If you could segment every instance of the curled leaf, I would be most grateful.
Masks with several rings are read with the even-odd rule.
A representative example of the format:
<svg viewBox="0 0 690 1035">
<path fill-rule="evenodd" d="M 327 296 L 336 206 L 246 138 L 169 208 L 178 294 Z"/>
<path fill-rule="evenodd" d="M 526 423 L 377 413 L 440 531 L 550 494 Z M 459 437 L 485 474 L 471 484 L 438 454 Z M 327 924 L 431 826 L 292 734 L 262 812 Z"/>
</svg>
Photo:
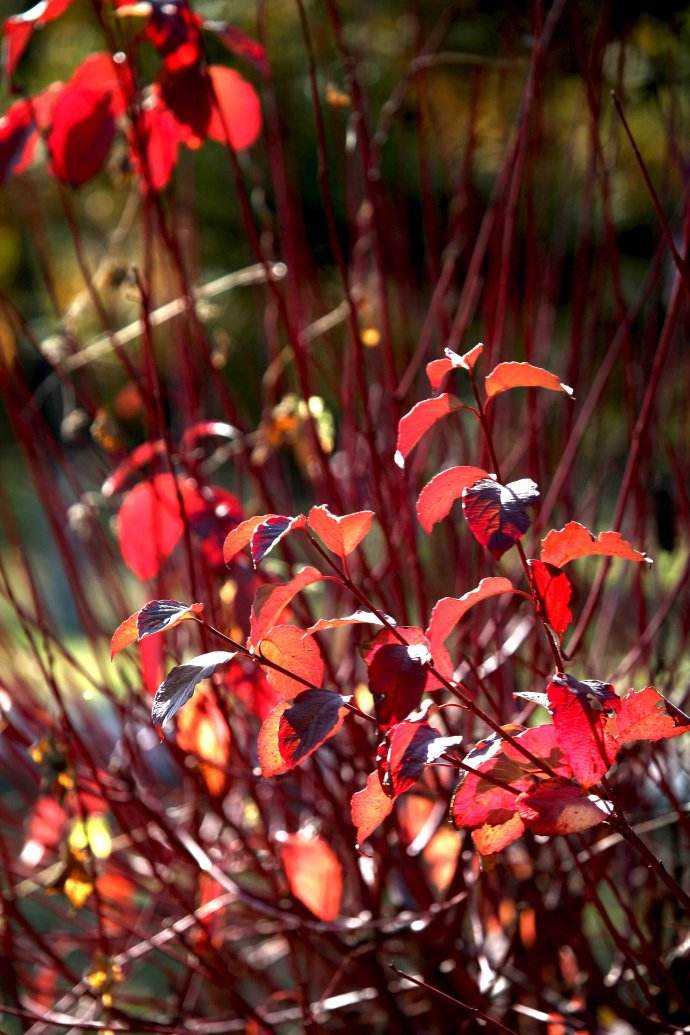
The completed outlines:
<svg viewBox="0 0 690 1035">
<path fill-rule="evenodd" d="M 447 640 L 455 626 L 470 609 L 484 600 L 496 595 L 515 592 L 515 588 L 509 579 L 502 577 L 488 577 L 481 580 L 478 585 L 458 598 L 446 597 L 439 600 L 433 608 L 426 634 L 432 646 L 443 644 Z"/>
<path fill-rule="evenodd" d="M 485 388 L 487 397 L 491 398 L 509 389 L 521 387 L 538 387 L 550 390 L 563 392 L 570 396 L 574 393 L 571 387 L 561 382 L 556 375 L 542 368 L 526 362 L 516 362 L 512 361 L 498 364 L 485 378 Z"/>
<path fill-rule="evenodd" d="M 270 515 L 255 527 L 252 533 L 250 543 L 250 550 L 253 564 L 255 568 L 271 551 L 280 541 L 292 531 L 302 528 L 307 524 L 304 516 L 290 517 L 282 515 Z"/>
<path fill-rule="evenodd" d="M 553 565 L 547 564 L 542 561 L 533 559 L 528 561 L 537 590 L 543 604 L 545 619 L 557 635 L 562 635 L 571 623 L 573 617 L 569 604 L 572 593 L 572 584 L 566 575 Z"/>
<path fill-rule="evenodd" d="M 132 643 L 141 641 L 146 637 L 172 628 L 180 623 L 203 613 L 203 603 L 196 603 L 189 605 L 173 600 L 152 600 L 122 622 L 115 631 L 111 640 L 111 658 Z"/>
<path fill-rule="evenodd" d="M 392 727 L 388 732 L 378 754 L 378 771 L 381 784 L 385 792 L 392 798 L 396 798 L 415 784 L 420 778 L 426 766 L 437 760 L 446 752 L 460 744 L 462 740 L 461 736 L 445 737 L 426 722 L 405 721 Z"/>
<path fill-rule="evenodd" d="M 471 371 L 480 357 L 484 347 L 482 343 L 479 343 L 463 355 L 459 355 L 449 348 L 444 349 L 445 358 L 432 361 L 426 365 L 426 371 L 432 390 L 436 391 L 440 388 L 447 374 L 454 369 L 463 369 L 467 371 Z"/>
<path fill-rule="evenodd" d="M 235 656 L 235 652 L 216 651 L 197 656 L 187 663 L 174 667 L 155 693 L 151 714 L 154 725 L 159 727 L 172 718 L 191 697 L 196 687 L 200 681 L 211 676 L 220 668 L 228 664 Z"/>
<path fill-rule="evenodd" d="M 396 464 L 402 468 L 408 455 L 424 435 L 442 418 L 465 406 L 456 397 L 447 393 L 420 401 L 406 414 L 402 417 L 399 423 L 395 459 Z"/>
</svg>

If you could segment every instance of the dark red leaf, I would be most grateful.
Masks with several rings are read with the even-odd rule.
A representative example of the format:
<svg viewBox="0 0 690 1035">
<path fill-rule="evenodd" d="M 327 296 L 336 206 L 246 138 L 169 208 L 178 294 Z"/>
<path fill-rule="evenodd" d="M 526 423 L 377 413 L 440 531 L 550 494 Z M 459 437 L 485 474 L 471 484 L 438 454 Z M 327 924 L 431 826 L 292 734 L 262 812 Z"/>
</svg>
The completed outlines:
<svg viewBox="0 0 690 1035">
<path fill-rule="evenodd" d="M 213 33 L 228 49 L 232 53 L 251 62 L 262 72 L 268 68 L 268 61 L 264 46 L 246 35 L 241 29 L 227 22 L 213 21 L 206 20 L 203 25 L 204 29 Z"/>
<path fill-rule="evenodd" d="M 388 644 L 399 644 L 401 636 L 408 645 L 421 647 L 426 651 L 431 651 L 431 645 L 428 638 L 422 629 L 412 626 L 398 626 L 395 632 L 387 628 L 382 629 L 374 638 L 368 646 L 363 655 L 366 664 L 370 667 L 373 662 L 375 654 L 381 646 Z M 445 679 L 452 679 L 454 667 L 447 651 L 443 645 L 438 643 L 432 653 L 434 666 Z M 432 672 L 427 671 L 424 689 L 427 693 L 440 688 L 443 684 Z"/>
<path fill-rule="evenodd" d="M 223 546 L 223 559 L 225 564 L 228 565 L 233 561 L 236 555 L 250 543 L 253 534 L 257 527 L 274 515 L 265 514 L 252 517 L 240 522 L 237 526 L 230 531 L 225 540 Z"/>
<path fill-rule="evenodd" d="M 464 490 L 462 498 L 463 509 L 470 529 L 475 538 L 490 551 L 494 558 L 498 559 L 525 534 L 531 521 L 525 507 L 538 501 L 539 491 L 532 479 L 521 479 L 504 486 L 492 479 L 482 479 Z"/>
<path fill-rule="evenodd" d="M 289 768 L 293 768 L 302 762 L 338 731 L 346 715 L 345 700 L 341 695 L 332 691 L 317 689 L 308 689 L 297 695 L 289 706 L 282 712 L 278 725 L 278 747 L 281 756 Z"/>
<path fill-rule="evenodd" d="M 420 779 L 425 767 L 461 743 L 463 737 L 444 737 L 426 722 L 414 722 L 406 721 L 393 726 L 388 732 L 385 739 L 380 747 L 377 761 L 380 781 L 385 792 L 392 798 L 396 798 L 410 788 Z"/>
<path fill-rule="evenodd" d="M 381 646 L 376 651 L 369 666 L 369 687 L 374 697 L 377 718 L 380 728 L 385 729 L 407 717 L 420 703 L 425 687 L 427 674 L 424 662 L 431 661 L 431 654 L 427 647 L 419 644 L 410 646 L 399 643 L 392 643 Z"/>
<path fill-rule="evenodd" d="M 609 769 L 616 757 L 618 745 L 607 728 L 605 709 L 611 711 L 618 699 L 611 685 L 597 681 L 580 681 L 569 675 L 557 675 L 552 680 L 547 689 L 557 741 L 578 782 L 582 787 L 587 788 L 596 784 Z"/>
<path fill-rule="evenodd" d="M 529 560 L 529 565 L 540 597 L 543 603 L 545 612 L 544 617 L 551 627 L 558 635 L 562 635 L 571 623 L 573 617 L 569 605 L 572 593 L 572 585 L 567 576 L 556 567 L 539 560 Z"/>
<path fill-rule="evenodd" d="M 109 93 L 95 89 L 68 84 L 59 96 L 55 106 L 48 142 L 52 171 L 58 179 L 75 187 L 85 184 L 100 171 L 108 155 L 115 133 L 115 122 L 111 106 Z"/>
<path fill-rule="evenodd" d="M 559 530 L 551 530 L 542 541 L 540 555 L 542 561 L 560 568 L 575 559 L 592 556 L 618 557 L 636 562 L 652 563 L 651 559 L 641 552 L 635 549 L 618 532 L 612 531 L 601 532 L 596 538 L 586 527 L 572 520 Z"/>
<path fill-rule="evenodd" d="M 21 174 L 31 165 L 34 159 L 39 138 L 38 129 L 47 130 L 52 118 L 52 113 L 61 90 L 62 86 L 54 86 L 33 97 L 17 101 L 11 105 L 0 120 L 0 185 L 5 183 L 12 176 Z"/>
<path fill-rule="evenodd" d="M 166 69 L 170 72 L 176 73 L 198 64 L 202 54 L 201 27 L 202 21 L 199 15 L 192 11 L 187 0 L 151 0 L 151 16 L 144 33 L 163 59 Z M 130 4 L 132 0 L 124 0 L 124 4 L 117 4 L 121 8 Z"/>
<path fill-rule="evenodd" d="M 423 488 L 417 500 L 416 512 L 421 525 L 428 534 L 434 525 L 448 515 L 455 501 L 460 498 L 464 489 L 482 479 L 491 478 L 490 474 L 481 468 L 469 466 L 456 466 L 441 472 L 432 478 Z"/>
</svg>

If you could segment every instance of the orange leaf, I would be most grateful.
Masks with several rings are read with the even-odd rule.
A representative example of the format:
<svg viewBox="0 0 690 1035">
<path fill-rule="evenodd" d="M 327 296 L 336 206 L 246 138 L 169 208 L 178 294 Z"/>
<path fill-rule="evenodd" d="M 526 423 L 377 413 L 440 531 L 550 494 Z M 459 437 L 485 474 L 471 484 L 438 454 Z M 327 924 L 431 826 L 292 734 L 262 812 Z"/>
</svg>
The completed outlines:
<svg viewBox="0 0 690 1035">
<path fill-rule="evenodd" d="M 485 388 L 487 397 L 491 398 L 509 389 L 520 387 L 539 387 L 555 391 L 560 391 L 572 396 L 573 390 L 567 385 L 561 382 L 556 375 L 542 368 L 526 362 L 504 362 L 499 364 L 485 377 Z"/>
<path fill-rule="evenodd" d="M 326 922 L 334 921 L 339 914 L 343 890 L 343 876 L 341 863 L 327 842 L 319 837 L 309 837 L 303 834 L 295 834 L 287 836 L 280 846 L 281 861 L 287 878 L 291 893 L 317 917 Z"/>
<path fill-rule="evenodd" d="M 368 775 L 366 787 L 354 794 L 351 800 L 351 813 L 352 821 L 357 829 L 357 845 L 360 846 L 370 836 L 392 811 L 393 807 L 393 802 L 385 793 L 381 785 L 377 771 Z"/>
<path fill-rule="evenodd" d="M 250 542 L 253 534 L 257 527 L 275 515 L 267 514 L 252 517 L 243 521 L 230 531 L 225 540 L 223 547 L 223 559 L 226 565 L 229 565 L 237 553 L 247 546 Z"/>
<path fill-rule="evenodd" d="M 313 507 L 310 511 L 308 521 L 309 528 L 317 534 L 329 550 L 344 558 L 354 551 L 369 532 L 371 528 L 374 512 L 367 510 L 341 516 L 337 516 L 331 513 L 326 505 Z"/>
<path fill-rule="evenodd" d="M 261 642 L 260 654 L 264 657 L 317 686 L 321 684 L 324 672 L 324 665 L 319 646 L 312 636 L 304 634 L 297 626 L 285 625 L 275 625 Z M 304 689 L 306 684 L 266 666 L 264 670 L 268 681 L 285 700 L 290 700 Z"/>
<path fill-rule="evenodd" d="M 435 524 L 447 516 L 456 500 L 462 495 L 463 490 L 481 479 L 491 478 L 490 474 L 483 469 L 471 466 L 456 466 L 441 472 L 433 477 L 424 487 L 419 495 L 416 505 L 417 516 L 424 530 L 429 533 Z"/>
<path fill-rule="evenodd" d="M 622 743 L 629 743 L 637 740 L 656 741 L 677 736 L 690 731 L 690 718 L 666 699 L 653 687 L 647 687 L 639 691 L 630 691 L 625 698 L 613 703 L 615 714 L 607 724 L 607 731 Z"/>
<path fill-rule="evenodd" d="M 633 548 L 629 542 L 619 533 L 614 531 L 603 531 L 596 538 L 584 525 L 572 520 L 559 530 L 551 530 L 542 541 L 540 556 L 542 561 L 560 568 L 574 559 L 591 556 L 599 556 L 618 557 L 636 562 L 652 563 L 651 559 L 641 552 Z"/>
<path fill-rule="evenodd" d="M 439 600 L 433 609 L 426 634 L 432 646 L 432 651 L 446 641 L 455 626 L 469 609 L 482 601 L 496 595 L 516 592 L 509 579 L 502 577 L 488 577 L 481 580 L 478 585 L 458 598 L 446 597 Z"/>
<path fill-rule="evenodd" d="M 307 565 L 294 577 L 286 583 L 277 586 L 269 585 L 261 586 L 256 592 L 251 610 L 250 625 L 250 634 L 251 640 L 256 648 L 267 633 L 277 622 L 281 614 L 297 593 L 308 586 L 325 578 L 316 568 Z"/>
<path fill-rule="evenodd" d="M 418 403 L 401 418 L 398 427 L 397 447 L 394 459 L 397 465 L 402 468 L 406 458 L 427 431 L 431 429 L 439 419 L 465 406 L 456 397 L 446 393 L 423 400 Z"/>
<path fill-rule="evenodd" d="M 475 846 L 481 855 L 491 855 L 501 851 L 523 835 L 525 826 L 520 816 L 516 814 L 505 822 L 493 825 L 487 823 L 472 832 L 472 839 Z"/>
<path fill-rule="evenodd" d="M 426 373 L 433 391 L 441 387 L 446 375 L 453 369 L 463 369 L 471 372 L 484 349 L 483 344 L 479 343 L 462 356 L 447 347 L 445 351 L 445 358 L 432 361 L 426 365 Z"/>
<path fill-rule="evenodd" d="M 268 778 L 288 772 L 290 767 L 283 759 L 279 749 L 278 738 L 279 725 L 284 711 L 290 706 L 290 701 L 281 701 L 276 707 L 272 709 L 264 720 L 258 734 L 257 750 L 259 763 L 263 777 Z"/>
</svg>

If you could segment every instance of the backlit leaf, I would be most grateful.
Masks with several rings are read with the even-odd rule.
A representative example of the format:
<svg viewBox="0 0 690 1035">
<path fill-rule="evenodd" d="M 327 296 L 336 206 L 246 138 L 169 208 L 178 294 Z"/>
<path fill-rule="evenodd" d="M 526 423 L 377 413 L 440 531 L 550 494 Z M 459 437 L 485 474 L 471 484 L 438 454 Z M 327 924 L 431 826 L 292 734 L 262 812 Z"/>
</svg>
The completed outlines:
<svg viewBox="0 0 690 1035">
<path fill-rule="evenodd" d="M 385 792 L 392 798 L 396 798 L 415 784 L 420 778 L 426 766 L 434 762 L 446 752 L 451 750 L 461 743 L 462 737 L 444 737 L 426 722 L 412 722 L 408 721 L 397 724 L 389 730 L 379 754 L 378 767 L 380 781 Z"/>
<path fill-rule="evenodd" d="M 494 824 L 485 824 L 472 831 L 472 840 L 478 852 L 484 856 L 498 853 L 520 838 L 525 830 L 525 825 L 517 813 L 504 821 Z"/>
<path fill-rule="evenodd" d="M 326 505 L 313 507 L 310 511 L 308 521 L 309 528 L 317 534 L 327 548 L 343 559 L 355 550 L 370 531 L 374 513 L 368 510 L 340 516 L 333 515 Z"/>
<path fill-rule="evenodd" d="M 552 835 L 576 833 L 590 828 L 607 820 L 607 814 L 584 795 L 580 787 L 548 781 L 518 796 L 517 805 L 519 815 L 528 828 L 537 834 Z"/>
<path fill-rule="evenodd" d="M 275 515 L 265 514 L 264 515 L 254 516 L 243 521 L 230 531 L 223 545 L 223 559 L 225 564 L 229 565 L 237 554 L 249 544 L 255 530 L 263 523 Z"/>
<path fill-rule="evenodd" d="M 462 505 L 470 530 L 480 544 L 486 546 L 494 558 L 498 559 L 525 534 L 531 521 L 525 507 L 536 502 L 539 497 L 538 486 L 530 479 L 521 479 L 504 486 L 490 479 L 482 479 L 463 491 Z"/>
<path fill-rule="evenodd" d="M 153 578 L 158 574 L 161 564 L 171 553 L 184 534 L 184 522 L 181 516 L 175 480 L 171 474 L 161 474 L 148 481 L 139 483 L 125 496 L 117 518 L 118 539 L 124 562 L 131 571 L 141 579 Z"/>
<path fill-rule="evenodd" d="M 347 711 L 343 706 L 346 699 L 339 694 L 332 691 L 317 689 L 309 689 L 303 691 L 296 696 L 288 708 L 283 711 L 278 726 L 278 745 L 280 754 L 290 769 L 301 763 L 339 730 Z"/>
<path fill-rule="evenodd" d="M 359 610 L 348 615 L 336 618 L 326 619 L 320 619 L 307 629 L 304 635 L 311 634 L 325 630 L 358 624 L 371 624 L 379 626 L 383 625 L 382 621 L 372 612 L 363 610 Z M 391 624 L 395 626 L 395 622 L 387 616 Z"/>
<path fill-rule="evenodd" d="M 421 439 L 440 419 L 457 410 L 463 408 L 463 404 L 454 396 L 444 393 L 438 396 L 420 401 L 406 414 L 402 417 L 399 423 L 395 459 L 396 464 L 402 468 L 408 455 Z"/>
<path fill-rule="evenodd" d="M 266 715 L 259 731 L 257 743 L 257 751 L 259 763 L 263 777 L 268 778 L 288 772 L 293 767 L 283 759 L 279 747 L 279 726 L 283 714 L 290 705 L 290 701 L 285 700 L 279 703 Z"/>
<path fill-rule="evenodd" d="M 226 770 L 229 762 L 231 743 L 230 729 L 226 720 L 213 698 L 207 693 L 201 693 L 193 696 L 189 705 L 180 712 L 177 725 L 176 742 L 181 749 L 194 755 L 199 760 L 199 769 L 211 795 L 220 795 L 225 788 L 227 780 Z"/>
<path fill-rule="evenodd" d="M 23 13 L 9 17 L 5 22 L 3 29 L 4 39 L 3 54 L 4 72 L 8 80 L 12 79 L 18 63 L 32 36 L 35 27 L 44 25 L 60 16 L 70 6 L 71 0 L 38 0 L 40 1 Z"/>
<path fill-rule="evenodd" d="M 611 685 L 597 681 L 580 681 L 569 675 L 558 675 L 553 677 L 547 690 L 557 741 L 579 784 L 586 789 L 597 783 L 608 770 L 616 757 L 618 746 L 607 729 L 605 709 L 610 710 L 618 700 Z"/>
<path fill-rule="evenodd" d="M 623 699 L 619 699 L 613 703 L 614 714 L 607 723 L 607 732 L 618 739 L 622 743 L 628 743 L 639 740 L 656 741 L 682 735 L 690 730 L 690 717 L 661 695 L 655 688 L 650 686 L 638 691 L 631 690 Z"/>
<path fill-rule="evenodd" d="M 292 600 L 294 596 L 308 586 L 326 578 L 314 567 L 306 566 L 288 582 L 278 585 L 266 585 L 259 588 L 255 595 L 250 618 L 250 638 L 256 648 L 268 631 L 276 624 L 282 613 Z"/>
<path fill-rule="evenodd" d="M 391 643 L 382 646 L 376 651 L 368 668 L 370 690 L 374 697 L 377 719 L 380 728 L 385 729 L 407 717 L 420 703 L 425 687 L 427 675 L 425 665 L 432 657 L 427 647 L 423 645 L 406 645 L 399 643 Z"/>
<path fill-rule="evenodd" d="M 636 549 L 619 533 L 614 531 L 601 532 L 596 538 L 584 525 L 572 520 L 559 530 L 551 530 L 542 541 L 540 555 L 541 561 L 559 568 L 576 559 L 591 556 L 599 556 L 618 557 L 636 562 L 652 563 L 651 559 Z"/>
<path fill-rule="evenodd" d="M 111 642 L 111 658 L 132 643 L 140 641 L 146 637 L 172 628 L 181 622 L 202 614 L 204 604 L 196 603 L 189 605 L 173 600 L 152 600 L 122 622 L 113 635 Z"/>
<path fill-rule="evenodd" d="M 561 382 L 556 375 L 542 368 L 526 362 L 516 362 L 512 361 L 498 364 L 485 378 L 485 388 L 487 397 L 491 398 L 509 389 L 523 387 L 538 387 L 556 391 L 561 391 L 572 397 L 573 389 Z"/>
<path fill-rule="evenodd" d="M 481 580 L 478 585 L 458 598 L 450 597 L 443 598 L 437 602 L 432 611 L 431 617 L 426 632 L 433 649 L 436 644 L 443 644 L 449 637 L 455 626 L 472 607 L 493 596 L 508 593 L 515 593 L 515 588 L 509 579 L 502 577 L 488 577 Z"/>
<path fill-rule="evenodd" d="M 59 95 L 54 108 L 52 123 L 47 142 L 53 174 L 60 180 L 74 187 L 83 185 L 99 172 L 106 160 L 115 135 L 115 122 L 109 94 L 98 89 L 68 84 Z"/>
<path fill-rule="evenodd" d="M 456 466 L 441 472 L 433 477 L 424 487 L 418 497 L 416 505 L 416 512 L 421 525 L 428 534 L 434 525 L 448 515 L 455 501 L 460 498 L 464 489 L 482 479 L 491 478 L 490 474 L 482 468 L 468 466 Z"/>
<path fill-rule="evenodd" d="M 335 920 L 340 912 L 343 889 L 343 875 L 341 863 L 328 843 L 322 837 L 312 837 L 300 833 L 288 835 L 280 842 L 280 856 L 291 893 L 317 917 L 326 923 Z"/>
<path fill-rule="evenodd" d="M 352 821 L 357 830 L 356 841 L 358 848 L 370 836 L 392 811 L 393 807 L 393 802 L 382 789 L 378 773 L 375 771 L 368 776 L 365 788 L 355 793 L 351 800 L 351 815 Z"/>
<path fill-rule="evenodd" d="M 260 655 L 277 664 L 318 687 L 322 682 L 325 668 L 319 647 L 316 641 L 295 625 L 275 625 L 261 642 Z M 292 678 L 267 666 L 264 670 L 268 681 L 284 699 L 290 700 L 305 689 L 305 684 L 297 679 Z"/>
<path fill-rule="evenodd" d="M 208 68 L 208 73 L 213 99 L 210 118 L 206 133 L 207 137 L 224 144 L 228 142 L 234 150 L 243 150 L 254 144 L 260 132 L 262 123 L 261 108 L 259 98 L 253 86 L 233 69 L 223 66 L 213 65 Z"/>
<path fill-rule="evenodd" d="M 235 656 L 235 652 L 216 651 L 200 655 L 183 664 L 172 669 L 156 692 L 152 706 L 152 720 L 155 726 L 161 726 L 175 715 L 191 697 L 196 687 L 200 681 L 211 676 L 220 668 L 228 664 Z"/>
<path fill-rule="evenodd" d="M 432 390 L 436 391 L 440 388 L 447 374 L 454 369 L 463 369 L 467 371 L 471 371 L 480 357 L 484 347 L 483 344 L 479 343 L 463 355 L 459 355 L 449 348 L 444 349 L 445 358 L 432 361 L 426 365 L 426 371 Z"/>
<path fill-rule="evenodd" d="M 553 630 L 559 635 L 563 634 L 571 623 L 573 617 L 569 605 L 572 592 L 572 585 L 567 576 L 556 567 L 539 560 L 529 560 L 528 563 L 545 611 L 544 617 Z"/>
<path fill-rule="evenodd" d="M 250 543 L 250 551 L 255 569 L 280 541 L 292 531 L 302 528 L 307 524 L 304 516 L 290 517 L 282 515 L 270 515 L 264 521 L 257 525 L 252 533 Z"/>
</svg>

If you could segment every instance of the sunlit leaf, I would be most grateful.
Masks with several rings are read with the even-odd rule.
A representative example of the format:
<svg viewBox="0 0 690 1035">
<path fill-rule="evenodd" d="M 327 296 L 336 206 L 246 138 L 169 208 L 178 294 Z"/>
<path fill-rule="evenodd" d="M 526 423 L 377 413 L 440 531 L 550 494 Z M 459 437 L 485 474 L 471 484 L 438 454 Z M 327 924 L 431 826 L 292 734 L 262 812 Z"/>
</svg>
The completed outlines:
<svg viewBox="0 0 690 1035">
<path fill-rule="evenodd" d="M 605 709 L 610 710 L 618 700 L 610 684 L 590 680 L 580 681 L 569 675 L 555 675 L 551 681 L 547 690 L 557 741 L 579 784 L 586 789 L 597 783 L 608 770 L 615 759 L 618 746 L 607 730 Z"/>
<path fill-rule="evenodd" d="M 573 785 L 565 785 L 551 781 L 542 784 L 529 791 L 521 793 L 516 800 L 519 814 L 524 823 L 535 833 L 545 835 L 552 835 L 576 833 L 590 828 L 607 820 L 607 814 L 584 795 L 580 787 Z"/>
<path fill-rule="evenodd" d="M 257 590 L 252 607 L 250 621 L 250 632 L 251 640 L 256 648 L 268 631 L 277 623 L 282 613 L 296 595 L 308 586 L 326 578 L 314 567 L 306 566 L 288 582 L 278 585 L 268 585 L 262 586 Z"/>
<path fill-rule="evenodd" d="M 530 569 L 539 595 L 544 606 L 544 617 L 553 630 L 559 635 L 563 634 L 571 623 L 573 617 L 569 604 L 572 593 L 572 585 L 567 576 L 556 567 L 539 560 L 529 560 Z"/>
<path fill-rule="evenodd" d="M 420 401 L 406 414 L 402 417 L 399 423 L 395 459 L 396 464 L 402 468 L 408 455 L 426 433 L 442 418 L 464 406 L 456 397 L 446 393 Z"/>
<path fill-rule="evenodd" d="M 186 604 L 173 600 L 152 600 L 122 622 L 115 631 L 111 640 L 111 658 L 124 648 L 151 635 L 173 628 L 181 622 L 203 614 L 203 603 Z"/>
<path fill-rule="evenodd" d="M 319 686 L 322 682 L 325 668 L 320 649 L 316 641 L 296 626 L 284 624 L 274 626 L 262 640 L 260 647 L 260 655 L 310 683 Z M 268 681 L 284 699 L 290 700 L 305 689 L 305 683 L 266 666 L 265 673 Z"/>
<path fill-rule="evenodd" d="M 542 368 L 526 362 L 516 362 L 512 361 L 499 363 L 485 378 L 485 388 L 487 397 L 491 398 L 509 389 L 523 387 L 538 387 L 563 392 L 570 396 L 574 393 L 571 387 L 561 382 L 556 375 Z"/>
<path fill-rule="evenodd" d="M 416 511 L 420 524 L 427 533 L 431 532 L 434 525 L 448 515 L 455 501 L 460 498 L 464 489 L 482 479 L 492 478 L 490 474 L 482 468 L 467 466 L 456 466 L 441 472 L 432 478 L 424 487 L 418 497 L 416 505 Z"/>
<path fill-rule="evenodd" d="M 343 559 L 355 550 L 370 531 L 374 515 L 373 511 L 362 511 L 340 516 L 333 515 L 326 505 L 313 507 L 310 511 L 308 521 L 309 528 L 317 534 L 327 548 Z"/>
<path fill-rule="evenodd" d="M 650 686 L 638 691 L 631 690 L 623 699 L 617 699 L 613 704 L 614 714 L 607 723 L 607 732 L 624 744 L 639 740 L 656 741 L 682 735 L 690 730 L 690 717 L 661 695 L 655 688 Z"/>
<path fill-rule="evenodd" d="M 379 774 L 375 771 L 368 776 L 365 788 L 355 793 L 351 800 L 351 817 L 356 830 L 356 841 L 358 848 L 372 834 L 391 812 L 393 808 L 393 801 L 386 794 L 381 786 Z"/>
<path fill-rule="evenodd" d="M 369 688 L 374 697 L 377 719 L 380 728 L 385 729 L 403 720 L 419 705 L 425 688 L 427 676 L 426 665 L 432 658 L 428 648 L 422 644 L 407 645 L 399 643 L 390 643 L 381 646 L 376 650 L 368 667 Z"/>
<path fill-rule="evenodd" d="M 529 527 L 530 520 L 526 507 L 535 503 L 539 497 L 538 486 L 530 479 L 521 479 L 505 485 L 489 479 L 482 479 L 463 491 L 462 505 L 470 530 L 480 544 L 485 546 L 497 560 L 523 536 Z"/>
<path fill-rule="evenodd" d="M 496 595 L 515 592 L 515 588 L 509 579 L 502 577 L 488 577 L 481 580 L 478 585 L 458 598 L 446 597 L 439 600 L 433 608 L 426 634 L 432 646 L 432 652 L 436 644 L 443 644 L 449 637 L 455 626 L 470 609 L 485 600 Z"/>
<path fill-rule="evenodd" d="M 183 664 L 172 669 L 156 692 L 152 706 L 152 721 L 155 726 L 162 726 L 166 721 L 170 720 L 191 697 L 196 687 L 200 681 L 211 676 L 220 668 L 228 664 L 235 656 L 234 652 L 215 651 L 200 655 Z"/>
<path fill-rule="evenodd" d="M 584 525 L 572 520 L 559 530 L 551 530 L 542 541 L 540 555 L 542 561 L 560 568 L 575 559 L 592 556 L 618 557 L 636 562 L 653 563 L 645 554 L 633 548 L 630 544 L 620 533 L 613 531 L 601 532 L 596 538 Z"/>
</svg>

